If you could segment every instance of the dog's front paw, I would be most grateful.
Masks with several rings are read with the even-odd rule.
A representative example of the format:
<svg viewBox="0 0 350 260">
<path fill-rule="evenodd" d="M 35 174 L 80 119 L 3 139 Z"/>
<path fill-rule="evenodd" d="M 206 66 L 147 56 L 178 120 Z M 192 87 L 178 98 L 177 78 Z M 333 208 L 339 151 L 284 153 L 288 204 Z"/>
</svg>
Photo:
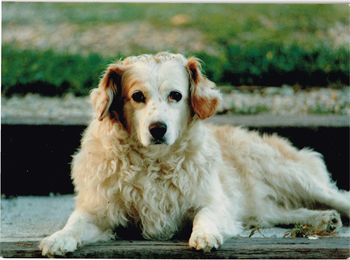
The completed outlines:
<svg viewBox="0 0 350 260">
<path fill-rule="evenodd" d="M 341 227 L 342 227 L 342 223 L 340 215 L 337 211 L 333 210 L 329 210 L 322 212 L 316 220 L 315 227 L 320 230 L 326 231 L 328 232 L 333 231 Z"/>
<path fill-rule="evenodd" d="M 189 242 L 189 246 L 198 250 L 202 250 L 205 252 L 210 252 L 213 248 L 217 249 L 218 248 L 222 245 L 223 241 L 223 236 L 217 233 L 211 233 L 204 231 L 198 230 L 192 232 Z"/>
<path fill-rule="evenodd" d="M 45 238 L 41 241 L 39 247 L 41 251 L 42 249 L 42 255 L 45 256 L 64 256 L 66 253 L 75 251 L 77 249 L 78 245 L 78 241 L 72 236 L 68 234 L 63 233 L 62 231 L 59 231 Z"/>
</svg>

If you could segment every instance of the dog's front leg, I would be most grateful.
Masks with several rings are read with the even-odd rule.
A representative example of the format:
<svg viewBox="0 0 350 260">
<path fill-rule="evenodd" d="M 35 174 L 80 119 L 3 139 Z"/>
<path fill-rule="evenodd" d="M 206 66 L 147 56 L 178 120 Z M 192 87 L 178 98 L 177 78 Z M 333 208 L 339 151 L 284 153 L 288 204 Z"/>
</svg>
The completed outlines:
<svg viewBox="0 0 350 260">
<path fill-rule="evenodd" d="M 53 256 L 57 255 L 64 256 L 66 253 L 75 251 L 79 245 L 86 244 L 99 241 L 108 240 L 112 238 L 112 234 L 109 232 L 104 232 L 96 225 L 91 217 L 88 213 L 81 211 L 75 210 L 71 215 L 63 229 L 58 231 L 42 240 L 39 247 L 42 251 L 42 255 Z"/>
<path fill-rule="evenodd" d="M 202 250 L 207 252 L 214 248 L 217 249 L 223 244 L 224 240 L 228 238 L 238 234 L 241 230 L 241 226 L 239 222 L 235 221 L 235 216 L 231 214 L 221 205 L 212 206 L 204 207 L 198 211 L 198 212 L 195 216 L 193 223 L 193 228 L 191 236 L 189 242 L 189 246 L 198 250 Z"/>
</svg>

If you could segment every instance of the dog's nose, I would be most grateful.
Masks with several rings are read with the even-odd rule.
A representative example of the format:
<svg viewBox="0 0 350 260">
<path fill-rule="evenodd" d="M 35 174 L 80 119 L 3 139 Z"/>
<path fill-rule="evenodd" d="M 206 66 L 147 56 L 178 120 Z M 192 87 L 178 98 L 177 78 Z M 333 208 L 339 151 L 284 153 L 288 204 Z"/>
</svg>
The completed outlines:
<svg viewBox="0 0 350 260">
<path fill-rule="evenodd" d="M 152 123 L 149 127 L 149 130 L 153 138 L 159 140 L 163 138 L 167 130 L 167 125 L 161 122 L 154 122 L 156 123 Z"/>
</svg>

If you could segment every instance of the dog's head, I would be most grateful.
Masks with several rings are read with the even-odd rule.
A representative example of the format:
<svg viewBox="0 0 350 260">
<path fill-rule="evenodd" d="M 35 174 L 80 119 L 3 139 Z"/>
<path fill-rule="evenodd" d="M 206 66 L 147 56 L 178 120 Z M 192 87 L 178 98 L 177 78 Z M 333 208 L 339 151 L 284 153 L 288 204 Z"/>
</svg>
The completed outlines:
<svg viewBox="0 0 350 260">
<path fill-rule="evenodd" d="M 178 139 L 191 121 L 196 118 L 203 119 L 210 117 L 216 112 L 221 97 L 213 82 L 209 81 L 201 72 L 200 64 L 196 58 L 187 59 L 180 54 L 160 53 L 156 55 L 145 55 L 129 57 L 122 61 L 108 67 L 97 88 L 92 91 L 91 99 L 99 120 L 112 120 L 123 125 L 130 135 L 138 140 L 144 146 L 160 144 L 171 145 Z"/>
</svg>

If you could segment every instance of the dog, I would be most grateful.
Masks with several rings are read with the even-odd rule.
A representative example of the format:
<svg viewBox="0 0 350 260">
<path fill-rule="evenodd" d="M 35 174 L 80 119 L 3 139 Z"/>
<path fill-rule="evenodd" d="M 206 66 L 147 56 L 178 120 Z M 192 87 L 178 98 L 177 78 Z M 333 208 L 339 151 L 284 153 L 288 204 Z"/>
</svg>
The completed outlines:
<svg viewBox="0 0 350 260">
<path fill-rule="evenodd" d="M 239 127 L 211 125 L 204 120 L 214 115 L 221 101 L 220 93 L 213 83 L 202 72 L 199 60 L 193 57 L 187 58 L 182 55 L 163 52 L 153 55 L 132 56 L 110 65 L 106 70 L 97 88 L 93 89 L 90 95 L 95 114 L 83 135 L 80 150 L 73 156 L 72 173 L 76 196 L 75 209 L 63 229 L 42 240 L 39 246 L 43 255 L 64 255 L 85 244 L 113 239 L 115 227 L 124 227 L 131 224 L 139 227 L 145 239 L 170 240 L 189 220 L 192 224 L 192 232 L 189 239 L 189 247 L 199 250 L 209 251 L 220 247 L 226 239 L 236 236 L 245 227 L 256 225 L 267 227 L 282 224 L 309 224 L 321 230 L 333 230 L 342 226 L 340 214 L 350 218 L 350 192 L 339 190 L 332 181 L 320 154 L 309 149 L 297 150 L 286 140 L 276 135 L 262 135 Z"/>
</svg>

